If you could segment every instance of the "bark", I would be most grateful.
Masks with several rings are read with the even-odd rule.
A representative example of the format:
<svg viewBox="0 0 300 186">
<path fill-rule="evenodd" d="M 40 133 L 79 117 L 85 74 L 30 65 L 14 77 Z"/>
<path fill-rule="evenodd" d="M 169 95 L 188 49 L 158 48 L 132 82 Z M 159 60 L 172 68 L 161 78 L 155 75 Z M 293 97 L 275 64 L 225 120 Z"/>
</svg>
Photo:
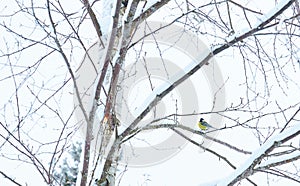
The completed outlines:
<svg viewBox="0 0 300 186">
<path fill-rule="evenodd" d="M 100 93 L 108 67 L 109 63 L 111 59 L 111 55 L 114 45 L 115 42 L 118 25 L 119 19 L 119 12 L 121 5 L 121 1 L 118 1 L 116 8 L 115 14 L 113 18 L 113 25 L 111 34 L 106 47 L 106 52 L 104 58 L 104 63 L 100 77 L 100 78 L 97 85 L 93 103 L 92 108 L 89 115 L 89 119 L 87 123 L 86 137 L 85 142 L 84 153 L 84 157 L 82 173 L 81 186 L 85 186 L 87 182 L 88 173 L 89 169 L 90 155 L 90 148 L 92 137 L 93 126 L 95 118 L 95 114 L 98 107 L 98 103 L 100 98 Z"/>
</svg>

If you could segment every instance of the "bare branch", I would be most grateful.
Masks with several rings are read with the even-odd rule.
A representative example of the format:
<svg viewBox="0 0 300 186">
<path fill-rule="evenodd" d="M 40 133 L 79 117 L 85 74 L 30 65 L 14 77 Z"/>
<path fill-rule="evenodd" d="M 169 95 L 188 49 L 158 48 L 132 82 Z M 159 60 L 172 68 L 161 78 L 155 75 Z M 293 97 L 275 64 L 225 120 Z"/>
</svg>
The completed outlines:
<svg viewBox="0 0 300 186">
<path fill-rule="evenodd" d="M 294 114 L 288 121 L 284 126 L 280 132 L 283 132 L 291 121 L 293 120 L 300 110 L 300 106 L 299 108 Z"/>
<path fill-rule="evenodd" d="M 173 128 L 171 129 L 174 131 L 182 137 L 186 139 L 188 141 L 197 146 L 198 146 L 204 150 L 207 151 L 216 156 L 220 159 L 224 160 L 228 165 L 234 169 L 236 169 L 236 168 L 227 158 L 212 150 L 206 147 L 205 147 L 198 143 L 193 140 L 192 140 L 184 135 L 184 134 L 177 130 Z M 248 178 L 246 179 L 252 184 L 256 186 L 256 185 L 253 181 Z"/>
<path fill-rule="evenodd" d="M 23 186 L 17 182 L 13 179 L 4 173 L 5 172 L 0 171 L 0 175 L 1 174 L 6 178 L 16 185 L 21 186 Z"/>
<path fill-rule="evenodd" d="M 95 29 L 98 36 L 98 38 L 102 47 L 104 47 L 104 44 L 102 40 L 102 34 L 100 25 L 97 19 L 95 14 L 90 5 L 88 0 L 83 0 L 84 5 L 88 12 L 90 16 Z"/>
<path fill-rule="evenodd" d="M 141 113 L 130 125 L 121 135 L 122 138 L 126 137 L 130 132 L 131 130 L 135 128 L 138 124 L 147 114 L 154 106 L 156 106 L 161 99 L 170 92 L 176 87 L 188 78 L 197 71 L 210 60 L 213 56 L 218 54 L 224 50 L 228 48 L 234 44 L 248 37 L 256 32 L 257 32 L 264 29 L 264 26 L 271 22 L 274 19 L 290 6 L 295 0 L 290 0 L 280 9 L 273 15 L 268 18 L 263 22 L 259 24 L 256 28 L 254 28 L 239 36 L 238 36 L 227 43 L 209 53 L 209 54 L 194 67 L 187 73 L 182 76 L 176 80 L 168 87 L 155 97 L 149 104 Z"/>
<path fill-rule="evenodd" d="M 223 145 L 228 148 L 244 154 L 252 154 L 250 153 L 252 152 L 241 149 L 238 148 L 225 142 L 212 137 L 208 135 L 204 132 L 197 130 L 195 130 L 186 126 L 182 125 L 166 124 L 159 124 L 155 125 L 148 125 L 144 127 L 140 128 L 138 128 L 135 130 L 133 130 L 129 137 L 123 140 L 122 143 L 126 142 L 127 141 L 135 135 L 142 131 L 158 129 L 166 128 L 171 129 L 180 129 L 191 132 L 191 133 L 199 135 L 207 139 L 217 143 Z M 216 132 L 217 130 L 213 131 L 211 132 Z"/>
</svg>

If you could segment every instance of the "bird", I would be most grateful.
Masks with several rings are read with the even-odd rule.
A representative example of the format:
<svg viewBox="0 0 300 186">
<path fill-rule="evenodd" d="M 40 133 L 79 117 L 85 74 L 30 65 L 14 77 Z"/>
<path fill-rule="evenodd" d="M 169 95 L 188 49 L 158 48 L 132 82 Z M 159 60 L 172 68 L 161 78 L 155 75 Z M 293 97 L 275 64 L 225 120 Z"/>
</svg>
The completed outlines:
<svg viewBox="0 0 300 186">
<path fill-rule="evenodd" d="M 207 130 L 212 128 L 213 129 L 217 129 L 215 128 L 209 124 L 202 118 L 201 118 L 198 123 L 198 127 L 202 130 Z"/>
</svg>

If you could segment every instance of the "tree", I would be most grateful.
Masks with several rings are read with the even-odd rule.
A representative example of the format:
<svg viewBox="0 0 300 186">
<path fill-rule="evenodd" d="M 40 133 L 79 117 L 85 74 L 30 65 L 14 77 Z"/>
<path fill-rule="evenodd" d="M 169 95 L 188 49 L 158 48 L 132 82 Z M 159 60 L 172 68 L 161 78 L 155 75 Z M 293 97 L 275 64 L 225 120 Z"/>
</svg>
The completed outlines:
<svg viewBox="0 0 300 186">
<path fill-rule="evenodd" d="M 160 160 L 169 160 L 179 153 L 185 153 L 192 149 L 193 154 L 186 154 L 184 161 L 192 156 L 196 163 L 200 159 L 210 163 L 213 170 L 203 170 L 205 166 L 197 166 L 187 173 L 192 174 L 199 172 L 218 180 L 210 184 L 233 185 L 238 183 L 260 185 L 264 182 L 273 182 L 280 177 L 293 182 L 299 182 L 299 130 L 299 47 L 296 43 L 299 39 L 299 2 L 295 0 L 284 0 L 280 2 L 254 2 L 178 0 L 150 1 L 132 0 L 128 1 L 114 0 L 89 1 L 85 0 L 76 2 L 60 1 L 15 1 L 2 4 L 1 21 L 1 66 L 0 85 L 2 90 L 1 97 L 1 161 L 5 163 L 12 161 L 20 163 L 27 169 L 35 169 L 46 184 L 52 185 L 59 184 L 54 172 L 69 143 L 74 140 L 80 131 L 84 131 L 84 144 L 80 174 L 76 181 L 82 185 L 114 185 L 126 183 L 126 173 L 130 174 L 130 165 L 152 165 Z M 25 175 L 6 167 L 1 172 L 7 182 L 19 185 L 29 182 Z M 201 116 L 218 129 L 203 131 L 194 127 Z M 187 175 L 182 173 L 173 179 L 177 185 Z M 158 137 L 170 136 L 161 143 L 152 140 Z M 139 147 L 138 141 L 148 145 L 145 151 Z M 216 170 L 225 170 L 222 176 L 215 175 Z M 202 149 L 204 153 L 195 153 L 195 148 Z M 202 179 L 192 183 L 202 183 L 208 180 Z M 149 149 L 155 149 L 155 154 Z M 140 151 L 142 156 L 137 155 Z"/>
<path fill-rule="evenodd" d="M 67 158 L 64 158 L 63 163 L 60 167 L 60 171 L 59 172 L 55 171 L 54 176 L 56 180 L 58 180 L 59 185 L 68 186 L 75 185 L 76 183 L 78 172 L 78 166 L 80 162 L 80 157 L 82 150 L 81 145 L 82 144 L 77 142 L 76 144 L 72 144 L 72 147 L 69 153 L 71 157 Z M 69 162 L 72 161 L 74 162 Z"/>
</svg>

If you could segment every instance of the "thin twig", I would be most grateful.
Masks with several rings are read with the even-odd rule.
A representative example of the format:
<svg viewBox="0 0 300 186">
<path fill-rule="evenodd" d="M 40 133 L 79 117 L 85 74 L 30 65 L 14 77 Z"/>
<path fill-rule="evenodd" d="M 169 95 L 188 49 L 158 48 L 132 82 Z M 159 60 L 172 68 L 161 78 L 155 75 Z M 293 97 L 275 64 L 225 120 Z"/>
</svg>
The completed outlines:
<svg viewBox="0 0 300 186">
<path fill-rule="evenodd" d="M 280 132 L 280 133 L 284 131 L 288 125 L 294 118 L 298 113 L 300 110 L 300 106 L 299 108 L 294 114 L 288 121 L 285 125 Z"/>
<path fill-rule="evenodd" d="M 173 128 L 172 130 L 188 141 L 197 146 L 201 148 L 205 151 L 207 151 L 216 156 L 220 159 L 224 160 L 228 165 L 234 169 L 236 169 L 236 167 L 224 156 L 223 156 L 220 154 L 206 147 L 205 147 L 202 145 L 189 138 L 179 131 Z M 253 181 L 248 178 L 247 179 L 248 181 L 255 186 L 256 186 L 258 185 L 253 182 Z"/>
</svg>

